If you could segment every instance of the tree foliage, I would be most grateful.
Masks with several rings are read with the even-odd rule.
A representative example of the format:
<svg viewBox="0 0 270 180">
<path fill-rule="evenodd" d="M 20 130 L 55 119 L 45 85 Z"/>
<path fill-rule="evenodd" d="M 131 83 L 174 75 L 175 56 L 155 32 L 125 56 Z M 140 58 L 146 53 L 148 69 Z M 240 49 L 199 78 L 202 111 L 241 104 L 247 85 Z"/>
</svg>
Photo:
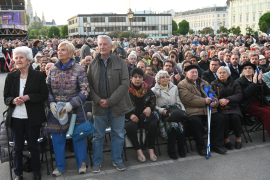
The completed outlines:
<svg viewBox="0 0 270 180">
<path fill-rule="evenodd" d="M 249 25 L 246 29 L 246 33 L 248 34 L 252 34 L 256 31 L 253 29 L 252 29 Z"/>
<path fill-rule="evenodd" d="M 190 29 L 189 32 L 189 34 L 194 34 L 195 33 L 193 29 Z"/>
<path fill-rule="evenodd" d="M 41 22 L 33 22 L 32 24 L 31 22 L 31 26 L 27 29 L 34 29 L 39 30 L 43 27 L 43 23 Z"/>
<path fill-rule="evenodd" d="M 189 31 L 189 22 L 185 20 L 181 20 L 183 21 L 179 22 L 178 27 L 178 33 L 182 35 L 186 35 Z"/>
<path fill-rule="evenodd" d="M 260 31 L 267 33 L 268 32 L 264 30 L 266 30 L 266 26 L 267 26 L 268 29 L 270 26 L 270 12 L 268 12 L 264 14 L 260 17 L 258 25 L 259 25 Z M 263 26 L 261 25 L 264 24 Z M 266 25 L 265 24 L 266 22 Z"/>
<path fill-rule="evenodd" d="M 220 28 L 220 32 L 223 33 L 227 34 L 228 33 L 228 29 L 226 27 L 222 26 Z"/>
<path fill-rule="evenodd" d="M 116 31 L 112 31 L 112 32 L 107 34 L 109 37 L 114 38 L 129 38 L 130 36 L 130 31 L 128 31 L 122 32 L 118 30 Z M 136 38 L 140 37 L 142 38 L 146 38 L 149 36 L 146 34 L 142 33 L 138 34 L 133 32 L 132 34 L 132 38 Z"/>
<path fill-rule="evenodd" d="M 214 30 L 210 27 L 206 27 L 204 28 L 199 32 L 202 34 L 213 34 L 214 32 Z"/>
<path fill-rule="evenodd" d="M 268 31 L 268 26 L 266 22 L 265 21 L 261 23 L 260 27 L 260 31 L 264 32 L 265 33 L 269 32 Z"/>
<path fill-rule="evenodd" d="M 61 37 L 64 38 L 68 35 L 68 25 L 65 25 L 61 27 Z"/>
<path fill-rule="evenodd" d="M 172 21 L 172 31 L 177 31 L 178 27 L 176 22 L 173 20 Z"/>
<path fill-rule="evenodd" d="M 28 14 L 26 14 L 26 19 L 27 27 L 30 23 L 30 18 Z"/>
<path fill-rule="evenodd" d="M 47 34 L 48 38 L 59 37 L 60 37 L 60 29 L 58 27 L 54 26 L 50 27 L 50 28 Z"/>
</svg>

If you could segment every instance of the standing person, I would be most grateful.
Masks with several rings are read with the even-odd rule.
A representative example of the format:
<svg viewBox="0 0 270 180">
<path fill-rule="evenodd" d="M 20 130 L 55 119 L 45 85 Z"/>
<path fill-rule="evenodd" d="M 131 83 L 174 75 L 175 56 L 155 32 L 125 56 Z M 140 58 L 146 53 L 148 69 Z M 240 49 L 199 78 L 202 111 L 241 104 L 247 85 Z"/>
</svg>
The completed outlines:
<svg viewBox="0 0 270 180">
<path fill-rule="evenodd" d="M 52 140 L 55 156 L 56 164 L 56 168 L 52 174 L 56 176 L 60 176 L 65 170 L 66 166 L 65 159 L 65 155 L 66 133 L 68 131 L 71 115 L 72 110 L 76 108 L 77 112 L 76 124 L 84 122 L 86 114 L 83 113 L 81 102 L 84 103 L 90 91 L 89 86 L 84 68 L 77 64 L 73 58 L 72 58 L 75 51 L 74 45 L 66 41 L 63 42 L 58 45 L 58 55 L 59 59 L 55 65 L 51 68 L 47 78 L 47 85 L 49 89 L 49 97 L 47 103 L 50 108 L 47 118 L 47 132 L 52 134 Z M 87 153 L 85 139 L 82 139 L 77 141 L 73 141 L 74 150 L 78 169 L 80 174 L 82 173 L 86 173 L 87 157 Z M 62 110 L 63 113 L 68 113 L 68 120 L 66 123 L 60 122 L 55 116 L 57 112 L 57 108 L 58 104 L 65 104 Z"/>
<path fill-rule="evenodd" d="M 52 39 L 51 49 L 52 47 L 53 51 L 58 51 L 58 45 L 55 39 L 53 41 Z"/>
<path fill-rule="evenodd" d="M 87 38 L 87 42 L 85 42 L 81 48 L 80 52 L 81 50 L 80 56 L 81 54 L 81 59 L 85 59 L 86 56 L 91 56 L 91 52 L 90 50 L 92 47 L 93 43 L 93 39 L 91 38 Z"/>
<path fill-rule="evenodd" d="M 41 46 L 41 41 L 37 40 L 36 39 L 33 43 L 32 51 L 33 55 L 34 58 L 38 52 L 43 50 L 42 49 L 40 46 Z"/>
<path fill-rule="evenodd" d="M 4 99 L 6 106 L 9 106 L 5 125 L 11 129 L 14 143 L 13 155 L 14 165 L 14 171 L 16 176 L 15 180 L 19 180 L 23 179 L 23 167 L 22 163 L 24 144 L 25 140 L 27 140 L 29 150 L 31 154 L 31 167 L 33 171 L 33 180 L 41 180 L 40 166 L 40 157 L 39 146 L 37 141 L 39 137 L 40 133 L 41 124 L 46 122 L 46 117 L 43 102 L 47 100 L 48 96 L 48 91 L 43 73 L 38 71 L 32 70 L 29 66 L 33 58 L 31 49 L 24 47 L 18 47 L 13 52 L 15 64 L 18 71 L 15 71 L 8 74 L 5 81 L 4 94 Z"/>
<path fill-rule="evenodd" d="M 110 37 L 105 35 L 100 35 L 98 38 L 98 49 L 100 53 L 90 64 L 88 70 L 88 75 L 87 75 L 90 87 L 90 96 L 93 102 L 94 126 L 96 130 L 93 136 L 93 165 L 91 169 L 94 173 L 100 172 L 100 168 L 103 160 L 103 143 L 108 120 L 110 120 L 111 130 L 111 163 L 119 170 L 125 170 L 126 168 L 121 155 L 122 153 L 124 142 L 124 136 L 125 114 L 126 114 L 135 108 L 132 106 L 128 91 L 130 83 L 127 65 L 121 58 L 111 53 L 112 47 L 112 41 Z"/>
<path fill-rule="evenodd" d="M 149 87 L 150 88 L 154 87 L 156 82 L 155 83 L 155 79 L 151 76 L 150 76 L 145 73 L 146 71 L 146 63 L 145 65 L 144 61 L 139 61 L 137 65 L 137 67 L 143 70 L 144 74 L 144 81 Z"/>
<path fill-rule="evenodd" d="M 0 58 L 1 72 L 3 73 L 5 70 L 5 58 L 3 52 L 3 47 L 1 42 L 0 45 Z"/>
</svg>

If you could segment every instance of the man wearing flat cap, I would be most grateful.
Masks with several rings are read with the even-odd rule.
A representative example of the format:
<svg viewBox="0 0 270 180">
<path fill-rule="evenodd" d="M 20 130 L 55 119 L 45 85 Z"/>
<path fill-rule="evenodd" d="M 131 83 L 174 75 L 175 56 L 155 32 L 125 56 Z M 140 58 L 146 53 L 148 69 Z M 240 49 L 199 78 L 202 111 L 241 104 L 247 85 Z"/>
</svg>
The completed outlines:
<svg viewBox="0 0 270 180">
<path fill-rule="evenodd" d="M 187 131 L 191 131 L 192 134 L 195 140 L 199 155 L 205 156 L 207 152 L 206 149 L 206 145 L 203 138 L 203 126 L 202 122 L 207 122 L 207 106 L 209 103 L 212 108 L 211 117 L 211 131 L 210 138 L 211 150 L 221 154 L 224 154 L 228 151 L 221 146 L 223 146 L 224 132 L 225 120 L 223 115 L 217 112 L 217 108 L 219 104 L 217 100 L 218 100 L 216 94 L 212 99 L 206 96 L 204 89 L 204 84 L 207 88 L 210 86 L 208 82 L 203 80 L 198 77 L 198 66 L 194 65 L 189 65 L 184 69 L 185 75 L 186 73 L 186 78 L 179 83 L 178 86 L 180 98 L 186 109 L 186 111 L 190 118 L 188 122 L 190 127 Z M 210 93 L 213 92 L 211 88 Z"/>
</svg>

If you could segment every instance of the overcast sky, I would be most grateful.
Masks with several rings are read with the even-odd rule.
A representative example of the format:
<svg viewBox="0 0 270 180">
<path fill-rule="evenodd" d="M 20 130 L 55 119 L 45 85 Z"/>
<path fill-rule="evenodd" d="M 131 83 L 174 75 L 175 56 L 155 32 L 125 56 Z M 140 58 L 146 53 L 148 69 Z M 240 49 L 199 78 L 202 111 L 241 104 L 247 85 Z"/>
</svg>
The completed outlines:
<svg viewBox="0 0 270 180">
<path fill-rule="evenodd" d="M 67 24 L 67 19 L 68 19 L 78 14 L 83 14 L 106 13 L 111 12 L 119 14 L 124 14 L 127 12 L 129 1 L 127 0 L 47 0 L 43 1 L 39 0 L 31 0 L 33 7 L 33 15 L 35 15 L 35 11 L 37 11 L 37 14 L 41 19 L 43 10 L 47 22 L 55 19 L 57 25 L 62 25 Z M 215 0 L 211 1 L 193 0 L 188 1 L 178 0 L 145 0 L 131 0 L 131 5 L 132 11 L 140 11 L 147 10 L 151 9 L 152 11 L 161 12 L 172 9 L 177 12 L 190 10 L 210 6 L 211 8 L 215 4 L 218 6 L 224 6 L 227 0 Z"/>
</svg>

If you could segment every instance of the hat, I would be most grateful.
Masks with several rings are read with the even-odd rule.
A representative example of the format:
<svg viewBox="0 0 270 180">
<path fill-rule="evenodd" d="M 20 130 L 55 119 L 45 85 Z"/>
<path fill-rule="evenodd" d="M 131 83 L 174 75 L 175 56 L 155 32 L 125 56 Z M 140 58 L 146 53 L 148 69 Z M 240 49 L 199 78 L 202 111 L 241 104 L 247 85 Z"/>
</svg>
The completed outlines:
<svg viewBox="0 0 270 180">
<path fill-rule="evenodd" d="M 53 114 L 54 117 L 58 120 L 61 125 L 65 125 L 68 121 L 69 117 L 68 118 L 68 114 L 67 112 L 63 113 L 62 110 L 65 106 L 66 104 L 66 102 L 57 102 L 56 108 L 57 110 L 56 114 Z"/>
<path fill-rule="evenodd" d="M 250 66 L 255 70 L 253 71 L 255 71 L 257 67 L 255 66 L 257 65 L 252 64 L 252 63 L 248 61 L 244 63 L 243 63 L 242 67 L 241 65 L 239 69 L 242 74 L 242 70 L 245 68 L 243 67 Z"/>
<path fill-rule="evenodd" d="M 264 59 L 266 57 L 263 55 L 259 55 L 259 59 Z"/>
<path fill-rule="evenodd" d="M 185 66 L 184 72 L 187 72 L 191 70 L 191 69 L 195 69 L 199 70 L 199 67 L 196 65 L 190 65 L 186 67 Z"/>
</svg>

